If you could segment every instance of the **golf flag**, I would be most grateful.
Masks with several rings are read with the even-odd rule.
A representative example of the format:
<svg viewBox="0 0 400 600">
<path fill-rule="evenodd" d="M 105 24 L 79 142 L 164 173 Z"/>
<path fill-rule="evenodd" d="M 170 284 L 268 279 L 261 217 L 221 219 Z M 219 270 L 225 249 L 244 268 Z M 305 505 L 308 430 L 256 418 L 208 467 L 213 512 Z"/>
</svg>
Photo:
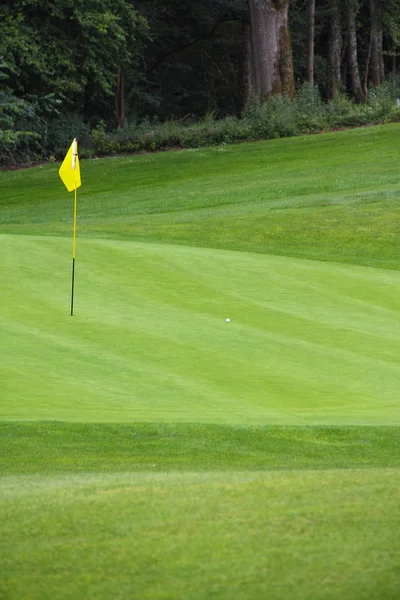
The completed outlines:
<svg viewBox="0 0 400 600">
<path fill-rule="evenodd" d="M 78 143 L 76 137 L 72 143 L 59 170 L 59 175 L 64 184 L 69 192 L 74 191 L 74 210 L 73 233 L 72 262 L 72 277 L 71 306 L 70 313 L 73 317 L 74 305 L 74 292 L 75 270 L 76 242 L 77 220 L 77 188 L 81 186 L 80 170 L 78 152 Z"/>
<path fill-rule="evenodd" d="M 72 143 L 69 149 L 59 170 L 59 175 L 64 184 L 69 192 L 73 191 L 81 186 L 80 170 L 78 152 L 78 143 L 76 137 Z"/>
</svg>

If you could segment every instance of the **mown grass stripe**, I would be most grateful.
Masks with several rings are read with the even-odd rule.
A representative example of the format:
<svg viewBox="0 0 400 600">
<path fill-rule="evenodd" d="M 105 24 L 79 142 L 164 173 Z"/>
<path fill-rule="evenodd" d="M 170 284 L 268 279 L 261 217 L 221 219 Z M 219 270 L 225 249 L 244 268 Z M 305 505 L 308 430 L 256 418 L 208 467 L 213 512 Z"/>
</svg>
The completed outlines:
<svg viewBox="0 0 400 600">
<path fill-rule="evenodd" d="M 0 371 L 4 382 L 0 418 L 104 422 L 117 421 L 177 421 L 230 424 L 399 424 L 398 385 L 400 378 L 400 274 L 396 271 L 236 252 L 105 240 L 81 240 L 77 266 L 75 317 L 69 317 L 70 281 L 70 257 L 65 239 L 6 236 L 0 238 L 1 249 L 4 262 L 1 317 L 3 349 Z"/>
<path fill-rule="evenodd" d="M 193 424 L 78 424 L 57 422 L 17 423 L 0 423 L 0 474 L 45 474 L 95 472 L 176 471 L 243 470 L 355 468 L 364 467 L 400 467 L 400 427 L 240 427 Z"/>
</svg>

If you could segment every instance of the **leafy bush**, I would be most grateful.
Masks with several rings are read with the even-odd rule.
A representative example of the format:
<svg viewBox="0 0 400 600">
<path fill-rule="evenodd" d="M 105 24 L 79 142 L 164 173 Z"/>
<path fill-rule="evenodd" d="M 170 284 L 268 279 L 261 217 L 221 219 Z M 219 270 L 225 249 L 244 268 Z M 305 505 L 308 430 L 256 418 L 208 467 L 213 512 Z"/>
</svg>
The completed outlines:
<svg viewBox="0 0 400 600">
<path fill-rule="evenodd" d="M 52 94 L 44 96 L 35 96 L 31 95 L 20 98 L 16 97 L 8 88 L 0 90 L 0 164 L 29 163 L 39 161 L 52 156 L 62 157 L 66 146 L 75 137 L 85 130 L 81 119 L 72 115 L 61 115 L 58 111 L 59 100 Z"/>
<path fill-rule="evenodd" d="M 24 162 L 53 157 L 61 160 L 74 137 L 80 137 L 80 156 L 86 157 L 127 153 L 160 151 L 175 148 L 194 148 L 292 136 L 343 127 L 352 127 L 400 119 L 400 78 L 392 78 L 378 88 L 371 88 L 366 104 L 357 104 L 344 93 L 329 102 L 323 102 L 318 88 L 305 84 L 299 88 L 293 101 L 287 96 L 273 96 L 261 105 L 252 105 L 241 118 L 227 117 L 217 120 L 212 112 L 207 113 L 200 121 L 194 122 L 168 120 L 163 123 L 146 119 L 139 123 L 132 121 L 115 130 L 107 130 L 106 124 L 101 121 L 92 131 L 78 114 L 58 114 L 56 98 L 52 97 L 18 99 L 6 92 L 0 92 L 0 163 Z"/>
<path fill-rule="evenodd" d="M 294 136 L 298 134 L 298 125 L 296 117 L 296 112 L 294 103 L 285 95 L 283 96 L 273 96 L 261 105 L 257 105 L 250 108 L 248 112 L 244 117 L 249 123 L 254 139 L 269 139 Z"/>
<path fill-rule="evenodd" d="M 41 135 L 42 144 L 45 148 L 45 157 L 54 156 L 59 159 L 63 158 L 67 149 L 75 137 L 79 138 L 80 148 L 91 146 L 91 141 L 89 128 L 80 115 L 76 113 L 68 114 L 54 114 L 47 120 L 43 119 L 38 130 Z"/>
<path fill-rule="evenodd" d="M 30 148 L 38 142 L 40 135 L 22 126 L 21 121 L 26 120 L 33 113 L 32 108 L 28 101 L 16 98 L 10 90 L 0 90 L 0 164 L 11 164 L 25 159 L 30 156 Z"/>
<path fill-rule="evenodd" d="M 317 86 L 311 86 L 307 83 L 305 83 L 297 90 L 296 95 L 293 101 L 297 125 L 299 133 L 310 133 L 322 130 L 327 127 L 325 114 L 326 106 L 322 100 L 320 92 Z"/>
</svg>

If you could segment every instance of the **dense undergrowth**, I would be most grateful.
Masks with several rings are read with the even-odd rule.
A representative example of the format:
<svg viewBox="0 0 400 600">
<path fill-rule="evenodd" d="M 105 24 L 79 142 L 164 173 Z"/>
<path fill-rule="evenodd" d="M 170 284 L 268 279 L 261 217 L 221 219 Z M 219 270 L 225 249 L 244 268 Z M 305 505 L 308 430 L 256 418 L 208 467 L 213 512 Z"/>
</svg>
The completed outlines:
<svg viewBox="0 0 400 600">
<path fill-rule="evenodd" d="M 176 148 L 192 148 L 295 136 L 310 133 L 316 133 L 344 127 L 352 127 L 396 121 L 400 118 L 400 79 L 392 79 L 379 88 L 370 90 L 367 102 L 359 105 L 343 94 L 328 102 L 323 100 L 317 88 L 310 88 L 307 84 L 300 89 L 293 100 L 285 96 L 274 96 L 261 105 L 251 105 L 241 117 L 233 116 L 217 119 L 212 111 L 195 121 L 191 115 L 182 120 L 172 120 L 162 123 L 155 121 L 145 120 L 140 123 L 127 121 L 124 126 L 113 130 L 101 121 L 92 127 L 77 115 L 57 114 L 56 106 L 35 104 L 20 106 L 20 117 L 12 122 L 8 119 L 8 129 L 0 129 L 0 165 L 6 166 L 47 160 L 53 161 L 62 159 L 72 138 L 78 136 L 80 140 L 80 154 L 82 158 L 130 153 L 159 151 Z M 0 102 L 0 124 L 7 122 L 4 116 L 11 106 Z"/>
</svg>

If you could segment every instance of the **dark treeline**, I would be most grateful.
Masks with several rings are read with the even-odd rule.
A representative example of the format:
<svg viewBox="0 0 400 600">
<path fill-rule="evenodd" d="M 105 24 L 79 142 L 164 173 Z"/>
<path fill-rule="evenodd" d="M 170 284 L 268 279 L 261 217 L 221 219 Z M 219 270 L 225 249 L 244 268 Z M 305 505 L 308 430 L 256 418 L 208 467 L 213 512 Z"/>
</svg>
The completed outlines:
<svg viewBox="0 0 400 600">
<path fill-rule="evenodd" d="M 34 147 L 45 156 L 64 143 L 64 137 L 97 131 L 97 138 L 106 130 L 125 128 L 127 124 L 171 120 L 189 123 L 212 115 L 216 118 L 243 116 L 252 106 L 259 105 L 276 95 L 293 99 L 305 83 L 316 90 L 326 102 L 345 95 L 360 105 L 367 102 L 369 94 L 396 76 L 400 35 L 400 0 L 193 0 L 187 3 L 180 0 L 3 0 L 0 7 L 0 151 L 4 161 L 19 146 Z"/>
</svg>

